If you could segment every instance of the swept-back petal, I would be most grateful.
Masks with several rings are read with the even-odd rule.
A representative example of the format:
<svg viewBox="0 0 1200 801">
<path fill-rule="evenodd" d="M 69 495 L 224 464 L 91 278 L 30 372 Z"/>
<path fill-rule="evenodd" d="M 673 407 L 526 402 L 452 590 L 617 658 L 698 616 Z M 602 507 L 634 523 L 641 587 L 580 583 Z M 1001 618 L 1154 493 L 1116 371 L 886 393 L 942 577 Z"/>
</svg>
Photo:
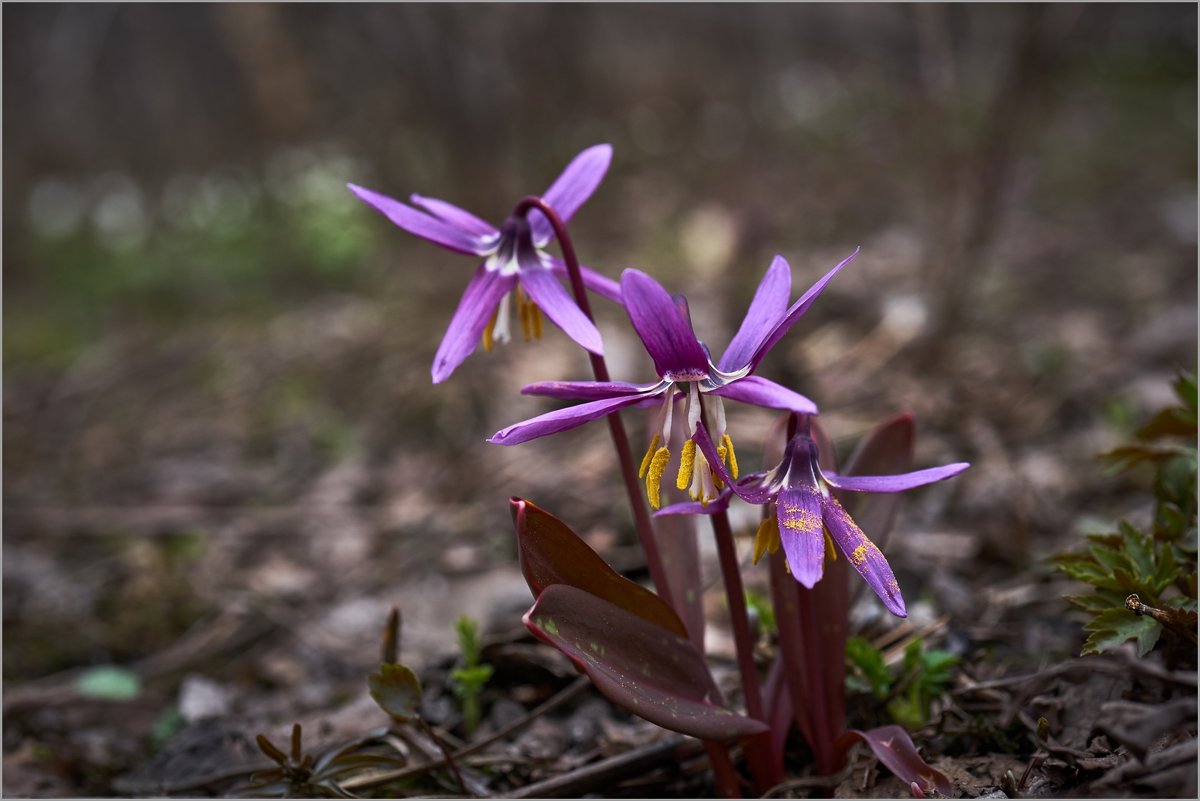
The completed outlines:
<svg viewBox="0 0 1200 801">
<path fill-rule="evenodd" d="M 553 411 L 513 425 L 501 430 L 488 439 L 489 444 L 514 445 L 574 428 L 628 406 L 640 403 L 644 399 L 639 395 L 610 398 L 593 401 L 562 409 Z"/>
<path fill-rule="evenodd" d="M 697 501 L 683 502 L 667 506 L 655 512 L 654 517 L 671 515 L 712 514 L 727 510 L 733 494 L 727 486 L 719 492 L 717 497 L 704 504 Z"/>
<path fill-rule="evenodd" d="M 829 484 L 838 489 L 860 492 L 885 493 L 895 493 L 944 480 L 960 474 L 969 467 L 969 463 L 954 463 L 947 465 L 901 474 L 882 476 L 844 476 L 827 473 L 823 476 Z"/>
<path fill-rule="evenodd" d="M 818 409 L 814 402 L 804 396 L 776 383 L 758 376 L 751 375 L 731 382 L 709 393 L 741 402 L 766 408 L 777 409 L 802 414 L 818 414 Z"/>
<path fill-rule="evenodd" d="M 667 291 L 651 277 L 638 270 L 627 269 L 622 273 L 621 284 L 622 298 L 632 324 L 653 360 L 661 377 L 693 376 L 698 378 L 708 374 L 708 356 Z"/>
<path fill-rule="evenodd" d="M 718 364 L 718 368 L 725 372 L 732 372 L 748 363 L 758 346 L 772 331 L 786 313 L 791 289 L 791 272 L 787 261 L 780 255 L 776 255 L 758 287 L 748 310 L 738 331 L 734 336 Z"/>
<path fill-rule="evenodd" d="M 603 346 L 600 335 L 594 323 L 582 312 L 551 271 L 543 267 L 536 260 L 529 265 L 522 263 L 519 278 L 521 285 L 540 309 L 574 341 L 587 350 L 598 355 L 603 355 Z"/>
<path fill-rule="evenodd" d="M 836 499 L 828 496 L 824 502 L 824 522 L 831 536 L 845 556 L 892 613 L 900 617 L 906 617 L 906 608 L 895 576 L 886 559 L 877 547 L 866 536 Z"/>
<path fill-rule="evenodd" d="M 486 249 L 480 236 L 422 212 L 394 199 L 365 188 L 349 183 L 348 188 L 359 198 L 386 216 L 395 224 L 408 232 L 433 242 L 453 251 L 475 255 L 483 255 Z"/>
<path fill-rule="evenodd" d="M 593 292 L 618 303 L 622 302 L 620 286 L 617 282 L 581 264 L 580 270 L 585 287 Z M 563 261 L 556 257 L 549 257 L 551 268 L 558 277 L 569 283 L 568 271 Z"/>
<path fill-rule="evenodd" d="M 661 392 L 651 392 L 657 385 L 644 386 L 625 382 L 606 382 L 584 381 L 573 382 L 563 381 L 536 382 L 521 389 L 522 394 L 554 397 L 563 399 L 588 400 L 616 397 L 623 397 L 635 394 L 642 394 L 646 397 L 661 397 Z"/>
<path fill-rule="evenodd" d="M 432 368 L 432 383 L 441 383 L 473 352 L 495 308 L 503 296 L 515 286 L 516 276 L 504 276 L 498 271 L 489 271 L 481 264 L 467 286 L 435 356 Z"/>
<path fill-rule="evenodd" d="M 802 486 L 794 489 L 785 489 L 778 495 L 776 511 L 781 541 L 792 575 L 804 586 L 810 589 L 822 578 L 825 551 L 824 528 L 822 517 L 822 498 L 819 490 L 814 486 Z"/>
<path fill-rule="evenodd" d="M 836 274 L 856 257 L 861 248 L 857 248 L 854 252 L 815 283 L 789 308 L 784 316 L 756 348 L 750 360 L 752 365 L 755 369 L 766 354 L 788 331 L 791 327 L 808 309 Z"/>
<path fill-rule="evenodd" d="M 735 481 L 722 460 L 705 426 L 699 424 L 693 437 L 694 440 L 712 469 L 719 475 L 721 479 L 731 490 L 745 501 L 755 504 L 765 504 L 774 498 L 775 492 L 769 485 L 763 483 L 765 473 L 755 473 Z"/>
<path fill-rule="evenodd" d="M 498 235 L 498 229 L 471 213 L 455 205 L 439 199 L 412 194 L 409 200 L 414 204 L 422 207 L 437 217 L 469 233 L 483 237 Z"/>
<path fill-rule="evenodd" d="M 606 173 L 612 158 L 612 146 L 607 144 L 600 144 L 586 149 L 576 156 L 541 197 L 558 213 L 563 222 L 567 222 L 596 189 Z M 535 242 L 541 247 L 553 237 L 553 230 L 547 218 L 540 212 L 534 210 L 529 213 Z"/>
</svg>

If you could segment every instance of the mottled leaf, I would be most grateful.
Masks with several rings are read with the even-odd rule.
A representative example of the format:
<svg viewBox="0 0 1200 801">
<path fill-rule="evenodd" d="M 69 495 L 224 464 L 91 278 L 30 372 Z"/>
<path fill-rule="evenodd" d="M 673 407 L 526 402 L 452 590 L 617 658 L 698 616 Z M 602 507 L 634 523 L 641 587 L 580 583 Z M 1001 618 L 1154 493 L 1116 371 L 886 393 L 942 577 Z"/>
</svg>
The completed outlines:
<svg viewBox="0 0 1200 801">
<path fill-rule="evenodd" d="M 835 746 L 839 754 L 839 762 L 843 760 L 846 752 L 854 742 L 861 741 L 867 744 L 881 763 L 905 783 L 916 782 L 923 791 L 935 790 L 946 797 L 956 795 L 954 786 L 947 776 L 925 763 L 918 753 L 907 731 L 896 725 L 889 725 L 865 731 L 854 729 L 847 731 L 839 737 Z"/>
<path fill-rule="evenodd" d="M 657 624 L 603 598 L 567 584 L 548 585 L 523 619 L 533 635 L 564 652 L 607 698 L 627 710 L 665 728 L 704 739 L 716 740 L 753 735 L 766 731 L 766 724 L 735 713 L 725 706 L 701 653 L 685 634 Z"/>
<path fill-rule="evenodd" d="M 422 689 L 419 679 L 411 669 L 401 663 L 385 663 L 380 665 L 380 672 L 370 675 L 368 680 L 371 696 L 381 708 L 395 719 L 407 722 L 417 717 L 417 711 L 422 695 Z"/>
<path fill-rule="evenodd" d="M 687 636 L 686 628 L 672 608 L 653 592 L 617 573 L 576 534 L 559 519 L 527 500 L 514 497 L 509 500 L 517 534 L 520 565 L 528 585 L 536 599 L 550 585 L 561 584 L 575 587 L 681 636 Z"/>
</svg>

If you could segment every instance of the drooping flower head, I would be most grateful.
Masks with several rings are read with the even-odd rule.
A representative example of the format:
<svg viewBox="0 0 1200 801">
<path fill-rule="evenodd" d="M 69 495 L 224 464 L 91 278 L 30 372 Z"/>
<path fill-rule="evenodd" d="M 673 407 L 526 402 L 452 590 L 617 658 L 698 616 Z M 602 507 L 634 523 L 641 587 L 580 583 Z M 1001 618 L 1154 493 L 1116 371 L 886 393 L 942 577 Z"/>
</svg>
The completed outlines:
<svg viewBox="0 0 1200 801">
<path fill-rule="evenodd" d="M 718 495 L 721 480 L 714 477 L 709 461 L 716 458 L 726 464 L 736 478 L 737 464 L 732 441 L 728 435 L 722 398 L 808 415 L 818 411 L 810 399 L 752 373 L 766 354 L 807 310 L 836 273 L 856 256 L 857 250 L 817 282 L 791 306 L 787 305 L 791 287 L 790 267 L 784 258 L 777 255 L 762 279 L 743 322 L 719 361 L 714 364 L 708 348 L 694 334 L 684 297 L 673 298 L 653 278 L 637 270 L 625 270 L 620 281 L 623 300 L 633 326 L 655 364 L 659 381 L 644 385 L 619 382 L 544 382 L 524 387 L 523 393 L 589 401 L 512 425 L 494 435 L 488 442 L 511 445 L 570 429 L 631 405 L 659 403 L 661 407 L 654 435 L 642 463 L 641 477 L 645 479 L 649 501 L 657 509 L 660 504 L 661 479 L 672 456 L 668 446 L 675 403 L 682 398 L 687 437 L 681 452 L 676 484 L 703 504 Z M 702 428 L 717 444 L 711 454 L 697 452 L 695 435 Z"/>
<path fill-rule="evenodd" d="M 564 263 L 543 250 L 554 236 L 548 217 L 536 210 L 507 218 L 498 229 L 473 214 L 447 202 L 414 194 L 409 199 L 424 211 L 368 189 L 350 183 L 352 192 L 404 230 L 451 250 L 484 259 L 467 286 L 435 356 L 432 371 L 433 383 L 443 382 L 481 343 L 489 351 L 494 343 L 511 340 L 510 321 L 513 297 L 526 341 L 542 335 L 542 313 L 585 349 L 597 354 L 603 354 L 602 340 L 594 324 L 585 316 L 558 280 L 567 274 Z M 611 161 L 612 147 L 604 143 L 582 151 L 541 197 L 566 223 L 599 185 Z M 586 287 L 620 303 L 620 289 L 614 281 L 582 267 L 582 276 Z"/>
<path fill-rule="evenodd" d="M 821 470 L 817 444 L 807 417 L 802 417 L 797 432 L 785 447 L 782 459 L 774 468 L 735 480 L 719 462 L 716 469 L 727 485 L 715 503 L 704 505 L 693 503 L 677 504 L 662 510 L 659 514 L 711 513 L 725 509 L 733 493 L 754 504 L 775 503 L 775 514 L 764 519 L 756 535 L 754 561 L 783 547 L 791 574 L 810 590 L 823 576 L 825 557 L 836 558 L 834 543 L 893 614 L 906 617 L 905 605 L 895 575 L 879 549 L 863 532 L 829 489 L 857 492 L 894 493 L 951 478 L 969 468 L 969 463 L 956 463 L 903 474 L 883 476 L 844 476 Z M 696 437 L 699 449 L 713 458 L 718 450 L 702 430 Z"/>
</svg>

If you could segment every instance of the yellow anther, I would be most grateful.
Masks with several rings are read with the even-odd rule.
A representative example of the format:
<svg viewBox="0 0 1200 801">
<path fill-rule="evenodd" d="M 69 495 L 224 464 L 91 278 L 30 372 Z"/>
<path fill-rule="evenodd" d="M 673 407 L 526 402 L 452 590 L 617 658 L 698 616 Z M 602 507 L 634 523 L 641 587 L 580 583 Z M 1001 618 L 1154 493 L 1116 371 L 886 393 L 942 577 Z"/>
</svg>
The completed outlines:
<svg viewBox="0 0 1200 801">
<path fill-rule="evenodd" d="M 827 530 L 824 535 L 826 554 L 831 561 L 836 561 L 837 557 L 837 553 L 833 542 Z"/>
<path fill-rule="evenodd" d="M 491 352 L 494 346 L 493 331 L 498 315 L 499 306 L 493 312 L 486 326 L 483 331 L 482 338 L 482 342 L 485 352 Z"/>
<path fill-rule="evenodd" d="M 739 475 L 738 465 L 732 441 L 728 434 L 723 435 L 723 448 L 719 448 L 717 452 L 721 455 L 723 462 L 728 455 L 727 462 L 731 476 L 736 480 Z"/>
<path fill-rule="evenodd" d="M 518 311 L 521 323 L 524 341 L 529 342 L 532 335 L 532 323 L 530 317 L 530 305 L 523 293 L 518 286 L 516 293 L 518 305 Z"/>
<path fill-rule="evenodd" d="M 677 489 L 684 490 L 687 488 L 692 477 L 696 454 L 696 444 L 693 439 L 688 439 L 684 444 L 680 459 L 680 463 L 676 482 Z"/>
<path fill-rule="evenodd" d="M 670 452 L 666 447 L 661 447 L 655 452 L 647 471 L 646 482 L 647 495 L 650 505 L 655 509 L 659 509 L 661 505 L 661 479 L 670 458 Z"/>
<path fill-rule="evenodd" d="M 542 313 L 539 307 L 531 301 L 530 306 L 531 311 L 530 315 L 533 323 L 533 335 L 535 339 L 540 339 L 543 334 L 543 330 Z"/>
<path fill-rule="evenodd" d="M 639 471 L 639 478 L 645 478 L 648 469 L 661 441 L 661 435 L 655 434 L 653 439 L 643 458 Z"/>
<path fill-rule="evenodd" d="M 780 546 L 780 539 L 778 527 L 774 517 L 770 516 L 761 521 L 755 536 L 753 561 L 755 565 L 765 553 L 775 554 Z"/>
</svg>

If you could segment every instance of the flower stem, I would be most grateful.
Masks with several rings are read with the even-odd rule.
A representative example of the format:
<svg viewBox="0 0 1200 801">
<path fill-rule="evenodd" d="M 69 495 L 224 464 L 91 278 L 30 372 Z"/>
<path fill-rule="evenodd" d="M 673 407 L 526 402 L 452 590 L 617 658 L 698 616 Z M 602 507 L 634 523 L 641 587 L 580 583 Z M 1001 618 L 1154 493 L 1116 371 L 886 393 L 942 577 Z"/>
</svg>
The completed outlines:
<svg viewBox="0 0 1200 801">
<path fill-rule="evenodd" d="M 635 525 L 641 545 L 646 556 L 650 575 L 658 594 L 670 605 L 675 606 L 664 565 L 657 544 L 648 508 L 641 487 L 626 432 L 618 411 L 606 416 L 635 521 Z M 513 214 L 521 215 L 535 209 L 545 215 L 552 227 L 562 252 L 575 300 L 579 308 L 590 321 L 594 319 L 573 245 L 565 225 L 555 210 L 540 197 L 528 196 L 518 202 Z M 610 377 L 603 356 L 588 352 L 595 380 L 608 383 Z"/>
</svg>

